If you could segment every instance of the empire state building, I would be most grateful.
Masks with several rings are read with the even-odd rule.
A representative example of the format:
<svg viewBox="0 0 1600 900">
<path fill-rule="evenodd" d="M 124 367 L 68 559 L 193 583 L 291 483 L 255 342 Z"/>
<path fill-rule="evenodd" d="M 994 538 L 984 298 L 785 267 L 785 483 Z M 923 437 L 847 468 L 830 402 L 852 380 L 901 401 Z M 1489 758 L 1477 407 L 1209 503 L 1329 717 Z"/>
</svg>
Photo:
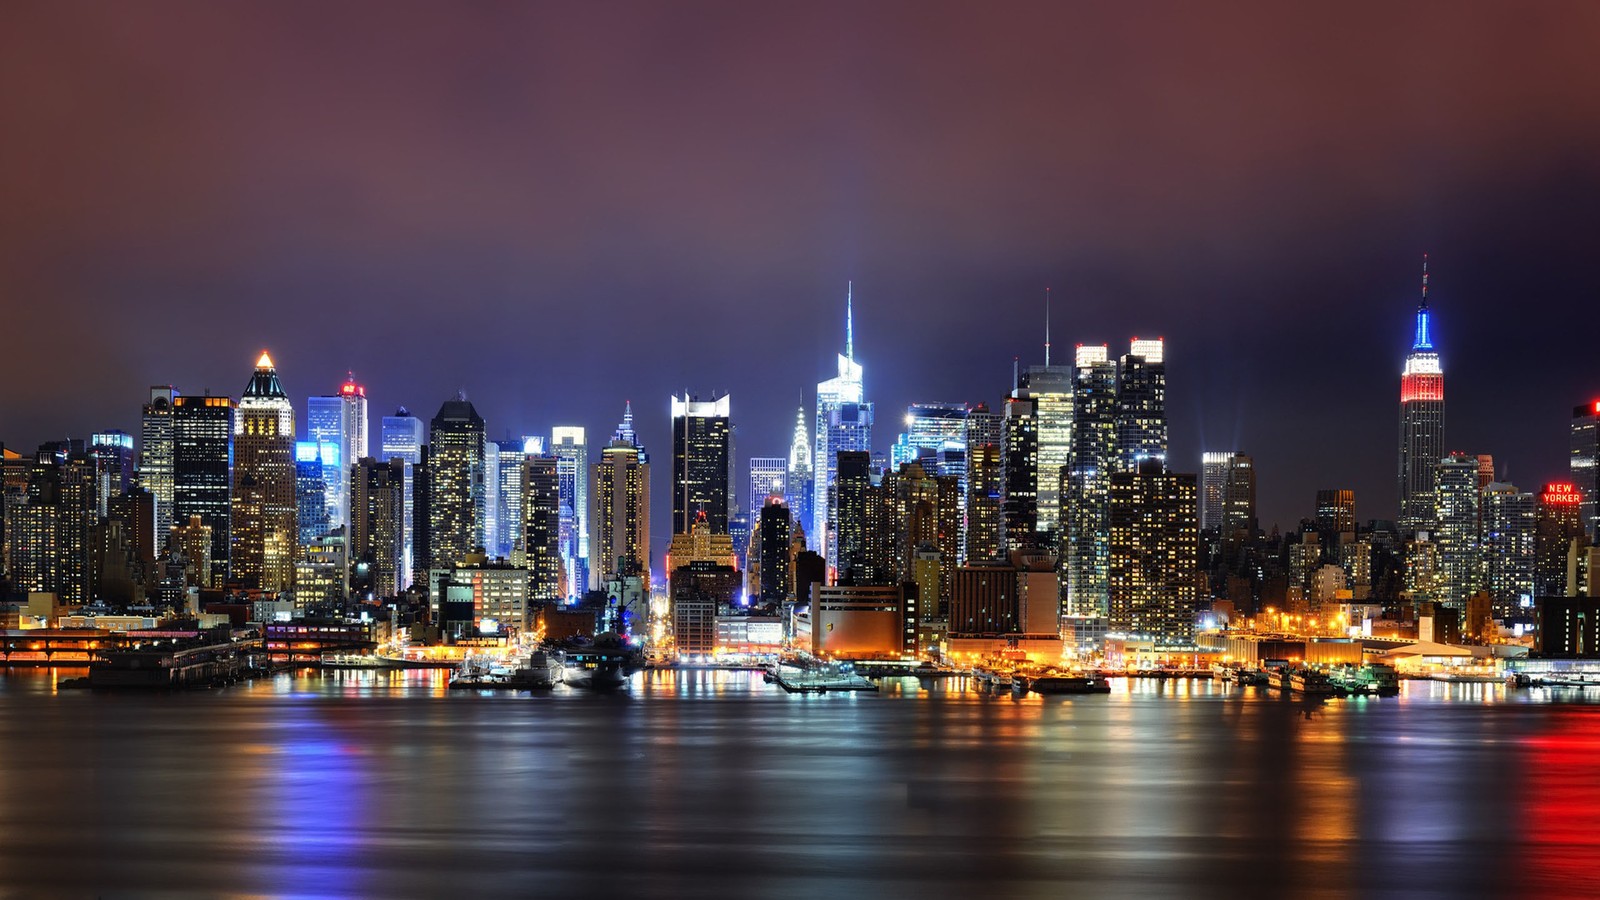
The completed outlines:
<svg viewBox="0 0 1600 900">
<path fill-rule="evenodd" d="M 1415 337 L 1411 352 L 1407 355 L 1401 381 L 1398 473 L 1400 506 L 1398 524 L 1403 531 L 1429 528 L 1433 516 L 1435 468 L 1443 457 L 1444 407 L 1443 373 L 1439 355 L 1432 344 L 1427 293 L 1428 285 L 1427 260 L 1424 255 L 1421 301 L 1416 314 Z"/>
</svg>

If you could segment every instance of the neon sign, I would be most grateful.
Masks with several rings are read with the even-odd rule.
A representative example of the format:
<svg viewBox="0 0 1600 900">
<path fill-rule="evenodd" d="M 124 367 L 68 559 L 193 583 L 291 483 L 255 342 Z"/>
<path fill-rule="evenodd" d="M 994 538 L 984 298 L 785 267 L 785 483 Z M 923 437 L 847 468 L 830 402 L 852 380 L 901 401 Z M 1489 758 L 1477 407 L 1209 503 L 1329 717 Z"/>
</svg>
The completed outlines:
<svg viewBox="0 0 1600 900">
<path fill-rule="evenodd" d="M 1581 493 L 1573 483 L 1548 483 L 1544 487 L 1541 497 L 1541 502 L 1553 504 L 1580 504 L 1582 497 Z"/>
</svg>

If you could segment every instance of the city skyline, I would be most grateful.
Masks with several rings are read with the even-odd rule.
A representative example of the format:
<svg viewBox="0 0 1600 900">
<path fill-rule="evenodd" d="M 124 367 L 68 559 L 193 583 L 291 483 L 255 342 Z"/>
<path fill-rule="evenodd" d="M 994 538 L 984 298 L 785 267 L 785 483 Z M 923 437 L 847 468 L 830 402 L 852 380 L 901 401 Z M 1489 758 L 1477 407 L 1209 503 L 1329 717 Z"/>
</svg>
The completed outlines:
<svg viewBox="0 0 1600 900">
<path fill-rule="evenodd" d="M 0 406 L 0 439 L 24 449 L 63 435 L 136 424 L 128 410 L 147 384 L 232 394 L 238 362 L 268 347 L 304 394 L 331 393 L 351 370 L 372 389 L 372 415 L 431 408 L 464 386 L 501 439 L 567 421 L 609 435 L 620 403 L 683 389 L 739 393 L 738 457 L 781 455 L 791 436 L 794 398 L 828 376 L 839 346 L 838 293 L 855 282 L 857 350 L 881 416 L 924 401 L 1001 404 L 1012 366 L 1043 363 L 1045 289 L 1052 290 L 1055 350 L 1161 334 L 1171 350 L 1170 442 L 1174 468 L 1198 472 L 1203 450 L 1242 450 L 1257 461 L 1263 524 L 1287 527 L 1312 513 L 1316 489 L 1354 488 L 1361 519 L 1394 508 L 1394 384 L 1409 344 L 1420 256 L 1431 254 L 1436 342 L 1450 377 L 1446 452 L 1490 453 L 1523 486 L 1564 477 L 1562 417 L 1600 392 L 1582 354 L 1539 354 L 1517 380 L 1504 377 L 1507 334 L 1526 347 L 1600 296 L 1592 210 L 1600 199 L 1600 103 L 1592 8 L 1492 9 L 1440 18 L 1428 4 L 1397 4 L 1381 20 L 1340 22 L 1265 3 L 1229 17 L 1175 5 L 1158 17 L 1111 9 L 925 7 L 912 28 L 888 6 L 822 8 L 802 23 L 762 10 L 726 22 L 708 10 L 648 10 L 623 23 L 591 10 L 487 10 L 440 33 L 421 12 L 390 8 L 381 41 L 355 13 L 300 20 L 294 11 L 252 6 L 226 18 L 176 10 L 157 26 L 134 9 L 103 11 L 104 29 L 75 28 L 66 7 L 26 8 L 1 42 L 0 110 L 30 139 L 0 146 L 0 281 L 17 333 L 49 335 L 0 357 Z M 643 414 L 644 444 L 669 447 L 666 415 Z M 256 65 L 291 56 L 307 64 L 282 78 L 258 79 Z M 588 52 L 603 36 L 622 49 L 601 63 Z M 699 60 L 660 78 L 657 58 Z M 552 80 L 563 71 L 590 73 L 571 88 Z M 61 309 L 96 327 L 63 328 Z M 546 318 L 561 338 L 538 344 Z M 1334 422 L 1330 440 L 1301 439 Z"/>
</svg>

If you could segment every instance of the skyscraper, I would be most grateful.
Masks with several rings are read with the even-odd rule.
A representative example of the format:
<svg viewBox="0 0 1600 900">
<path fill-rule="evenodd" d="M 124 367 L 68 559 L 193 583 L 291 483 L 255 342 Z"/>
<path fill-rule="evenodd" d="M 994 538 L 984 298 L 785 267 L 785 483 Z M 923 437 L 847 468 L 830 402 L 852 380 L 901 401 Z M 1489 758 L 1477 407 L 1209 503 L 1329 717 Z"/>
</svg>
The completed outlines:
<svg viewBox="0 0 1600 900">
<path fill-rule="evenodd" d="M 1570 465 L 1571 477 L 1581 496 L 1580 515 L 1583 526 L 1593 543 L 1600 544 L 1600 398 L 1588 404 L 1575 407 L 1571 427 L 1571 442 Z"/>
<path fill-rule="evenodd" d="M 981 403 L 968 412 L 966 441 L 967 453 L 966 502 L 964 530 L 964 552 L 957 564 L 965 565 L 971 562 L 997 560 L 1001 555 L 1001 526 L 1000 511 L 1002 494 L 1001 471 L 1003 417 L 990 411 L 986 404 Z"/>
<path fill-rule="evenodd" d="M 173 519 L 175 523 L 191 524 L 191 517 L 199 516 L 199 526 L 211 529 L 210 568 L 213 586 L 219 586 L 228 571 L 235 419 L 235 403 L 228 397 L 178 396 L 173 402 Z"/>
<path fill-rule="evenodd" d="M 1200 527 L 1202 532 L 1217 532 L 1221 530 L 1227 478 L 1234 451 L 1207 451 L 1203 453 L 1200 487 Z"/>
<path fill-rule="evenodd" d="M 874 411 L 873 403 L 864 402 L 863 369 L 853 358 L 853 285 L 847 289 L 846 342 L 845 352 L 837 357 L 837 377 L 818 383 L 813 474 L 813 499 L 812 538 L 813 546 L 821 547 L 829 568 L 837 568 L 837 553 L 827 532 L 827 524 L 836 517 L 828 505 L 831 489 L 836 478 L 839 452 L 870 451 Z"/>
<path fill-rule="evenodd" d="M 409 578 L 404 553 L 404 536 L 408 526 L 405 516 L 405 480 L 408 464 L 400 457 L 379 460 L 370 458 L 359 459 L 351 469 L 351 521 L 348 546 L 352 563 L 364 563 L 369 566 L 371 589 L 375 598 L 395 597 Z"/>
<path fill-rule="evenodd" d="M 682 398 L 671 397 L 671 413 L 673 432 L 673 534 L 688 534 L 692 524 L 703 516 L 711 534 L 728 534 L 730 489 L 729 478 L 731 455 L 730 397 L 726 395 L 714 400 L 700 401 L 687 394 Z"/>
<path fill-rule="evenodd" d="M 1145 458 L 1137 472 L 1122 472 L 1111 475 L 1109 579 L 1109 627 L 1114 631 L 1152 636 L 1169 644 L 1192 644 L 1198 599 L 1197 576 L 1199 563 L 1197 488 L 1195 476 L 1165 472 L 1159 459 Z"/>
<path fill-rule="evenodd" d="M 338 445 L 311 441 L 298 441 L 295 446 L 298 547 L 307 547 L 329 533 L 327 484 L 324 475 L 324 466 L 339 469 Z"/>
<path fill-rule="evenodd" d="M 760 510 L 764 507 L 768 498 L 775 495 L 782 499 L 788 495 L 787 478 L 788 460 L 781 457 L 751 457 L 749 463 L 749 494 L 751 506 L 756 510 L 758 520 Z"/>
<path fill-rule="evenodd" d="M 594 506 L 590 520 L 591 533 L 590 544 L 595 556 L 590 563 L 592 587 L 600 587 L 609 577 L 637 575 L 648 585 L 650 577 L 650 496 L 649 463 L 642 461 L 641 449 L 624 441 L 614 440 L 602 453 L 592 471 Z"/>
<path fill-rule="evenodd" d="M 779 496 L 768 496 L 760 510 L 755 541 L 760 576 L 759 595 L 763 603 L 779 603 L 785 600 L 791 591 L 792 575 L 790 563 L 790 511 Z"/>
<path fill-rule="evenodd" d="M 589 523 L 589 483 L 590 471 L 584 427 L 557 426 L 552 429 L 550 452 L 557 458 L 560 481 L 561 511 L 561 550 L 568 589 L 572 596 L 579 596 L 587 589 L 589 581 L 590 530 Z"/>
<path fill-rule="evenodd" d="M 802 532 L 813 527 L 814 487 L 812 450 L 809 439 L 804 407 L 800 406 L 797 411 L 796 423 L 789 454 L 785 497 L 791 518 L 791 532 L 797 526 Z M 807 534 L 808 547 L 818 547 L 811 534 Z"/>
<path fill-rule="evenodd" d="M 351 374 L 334 395 L 309 397 L 307 405 L 307 440 L 338 444 L 340 451 L 340 468 L 336 471 L 324 472 L 329 486 L 330 508 L 330 528 L 348 525 L 349 491 L 349 470 L 357 460 L 369 456 L 367 402 L 364 387 L 354 382 Z"/>
<path fill-rule="evenodd" d="M 1453 453 L 1436 464 L 1431 495 L 1434 501 L 1434 541 L 1437 546 L 1437 573 L 1435 582 L 1439 599 L 1444 605 L 1465 611 L 1466 599 L 1477 590 L 1481 583 L 1480 571 L 1478 463 L 1476 457 L 1460 453 Z"/>
<path fill-rule="evenodd" d="M 1123 471 L 1137 471 L 1142 460 L 1159 458 L 1165 466 L 1168 437 L 1165 398 L 1164 339 L 1144 340 L 1134 337 L 1130 346 L 1130 352 L 1122 357 L 1118 378 L 1116 408 L 1118 451 Z"/>
<path fill-rule="evenodd" d="M 536 600 L 553 600 L 564 599 L 560 589 L 563 577 L 560 540 L 561 504 L 559 461 L 552 455 L 530 454 L 524 456 L 522 486 L 522 529 L 521 534 L 523 563 L 529 574 L 529 598 Z"/>
<path fill-rule="evenodd" d="M 866 451 L 840 451 L 836 458 L 837 468 L 829 505 L 835 516 L 828 526 L 833 535 L 836 553 L 835 584 L 868 585 L 889 583 L 886 547 L 887 530 L 883 518 L 884 504 L 880 486 L 874 486 L 871 470 L 870 453 Z"/>
<path fill-rule="evenodd" d="M 1062 533 L 1060 521 L 1062 472 L 1070 463 L 1072 443 L 1074 369 L 1069 366 L 1049 365 L 1047 341 L 1047 362 L 1043 365 L 1023 368 L 1016 395 L 1032 401 L 1036 423 L 1037 453 L 1035 471 L 1035 493 L 1037 505 L 1036 531 L 1041 535 L 1041 548 L 1054 550 Z"/>
<path fill-rule="evenodd" d="M 140 453 L 138 472 L 139 483 L 153 494 L 155 508 L 155 541 L 158 549 L 164 546 L 173 524 L 173 403 L 177 393 L 171 385 L 153 386 L 149 389 L 149 399 L 142 409 Z"/>
<path fill-rule="evenodd" d="M 423 449 L 427 441 L 425 424 L 403 406 L 396 409 L 395 415 L 382 417 L 380 438 L 382 454 L 381 460 L 400 459 L 404 461 L 403 485 L 404 521 L 402 552 L 404 558 L 401 591 L 409 587 L 412 581 L 411 573 L 415 570 L 419 557 L 416 547 L 415 523 L 417 511 L 415 480 L 415 467 L 421 462 Z"/>
<path fill-rule="evenodd" d="M 1421 301 L 1417 309 L 1413 347 L 1406 359 L 1402 375 L 1400 404 L 1399 481 L 1400 508 L 1398 524 L 1403 531 L 1425 528 L 1433 518 L 1435 503 L 1433 496 L 1435 469 L 1443 457 L 1444 399 L 1442 364 L 1431 342 L 1427 263 L 1424 255 Z"/>
<path fill-rule="evenodd" d="M 1533 596 L 1534 541 L 1536 508 L 1534 494 L 1519 491 L 1511 484 L 1496 482 L 1488 485 L 1482 493 L 1483 549 L 1485 560 L 1485 584 L 1492 597 L 1494 617 L 1503 619 L 1516 615 L 1525 601 L 1530 603 Z M 1563 555 L 1561 574 L 1565 575 L 1565 559 Z"/>
<path fill-rule="evenodd" d="M 1224 490 L 1221 526 L 1221 536 L 1225 541 L 1238 542 L 1248 541 L 1254 537 L 1257 527 L 1256 494 L 1256 477 L 1252 456 L 1236 452 L 1230 457 Z"/>
<path fill-rule="evenodd" d="M 230 571 L 231 577 L 245 587 L 272 593 L 292 588 L 298 544 L 294 412 L 267 352 L 262 353 L 238 404 L 235 422 Z"/>
<path fill-rule="evenodd" d="M 1075 353 L 1073 448 L 1063 491 L 1066 527 L 1065 539 L 1068 612 L 1078 615 L 1105 616 L 1109 600 L 1107 573 L 1109 563 L 1111 476 L 1118 460 L 1117 399 L 1117 371 L 1105 345 L 1078 346 Z"/>
<path fill-rule="evenodd" d="M 484 421 L 462 393 L 444 403 L 430 425 L 431 442 L 428 459 L 431 497 L 429 510 L 432 568 L 447 569 L 464 562 L 468 555 L 484 545 L 485 466 L 486 444 Z"/>
<path fill-rule="evenodd" d="M 1034 400 L 1014 396 L 1005 401 L 1001 466 L 1001 536 L 1003 549 L 1007 555 L 1019 549 L 1037 547 L 1038 503 L 1038 422 Z"/>
<path fill-rule="evenodd" d="M 1549 483 L 1544 485 L 1538 499 L 1535 527 L 1534 594 L 1541 597 L 1566 596 L 1568 587 L 1567 562 L 1572 542 L 1584 537 L 1581 516 L 1582 505 L 1586 498 L 1575 484 L 1567 483 Z"/>
<path fill-rule="evenodd" d="M 1347 489 L 1319 489 L 1316 495 L 1316 523 L 1325 562 L 1337 561 L 1339 544 L 1352 540 L 1356 530 L 1356 516 L 1354 491 Z M 1343 539 L 1341 535 L 1351 535 Z"/>
<path fill-rule="evenodd" d="M 108 431 L 92 433 L 87 449 L 89 458 L 94 468 L 96 507 L 96 517 L 101 519 L 108 517 L 110 501 L 127 491 L 132 484 L 134 457 L 134 443 L 132 435 L 120 430 L 113 429 Z"/>
</svg>

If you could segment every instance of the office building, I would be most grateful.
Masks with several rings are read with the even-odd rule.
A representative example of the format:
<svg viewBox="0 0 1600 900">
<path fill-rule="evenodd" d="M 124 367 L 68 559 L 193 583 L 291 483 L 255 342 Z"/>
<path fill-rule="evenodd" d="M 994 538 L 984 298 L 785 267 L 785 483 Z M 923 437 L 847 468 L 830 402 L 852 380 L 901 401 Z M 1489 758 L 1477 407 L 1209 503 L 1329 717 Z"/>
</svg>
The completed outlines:
<svg viewBox="0 0 1600 900">
<path fill-rule="evenodd" d="M 383 417 L 381 421 L 381 460 L 400 459 L 404 462 L 403 502 L 406 526 L 403 539 L 404 573 L 402 579 L 402 590 L 411 586 L 419 560 L 425 565 L 427 560 L 420 558 L 417 549 L 414 523 L 417 515 L 417 505 L 414 467 L 420 464 L 427 441 L 425 425 L 421 419 L 411 414 L 407 408 L 399 406 L 393 416 Z"/>
<path fill-rule="evenodd" d="M 580 596 L 588 588 L 590 545 L 590 516 L 589 486 L 590 468 L 584 427 L 557 426 L 552 429 L 550 452 L 557 458 L 561 493 L 561 549 L 567 585 L 571 596 Z"/>
<path fill-rule="evenodd" d="M 1253 538 L 1257 529 L 1256 496 L 1256 477 L 1252 456 L 1235 452 L 1228 461 L 1228 469 L 1224 487 L 1221 526 L 1221 535 L 1225 540 L 1236 543 L 1247 542 Z"/>
<path fill-rule="evenodd" d="M 356 460 L 369 456 L 366 388 L 354 382 L 351 374 L 334 395 L 309 397 L 307 409 L 307 440 L 334 443 L 339 445 L 341 466 L 339 471 L 325 471 L 329 489 L 329 509 L 330 527 L 337 528 L 348 524 L 349 497 L 348 492 L 350 483 L 348 471 Z"/>
<path fill-rule="evenodd" d="M 752 457 L 749 462 L 749 495 L 750 505 L 756 512 L 757 517 L 769 498 L 775 496 L 784 501 L 788 495 L 787 480 L 789 460 L 781 457 Z"/>
<path fill-rule="evenodd" d="M 432 569 L 447 569 L 464 561 L 469 553 L 480 551 L 484 547 L 486 442 L 484 421 L 463 393 L 444 403 L 431 423 L 429 453 L 427 459 L 429 483 L 429 514 Z"/>
<path fill-rule="evenodd" d="M 1119 460 L 1122 471 L 1135 472 L 1144 460 L 1155 459 L 1166 462 L 1168 435 L 1165 401 L 1164 339 L 1142 340 L 1136 337 L 1131 342 L 1129 353 L 1123 356 L 1118 374 L 1116 406 L 1116 422 Z"/>
<path fill-rule="evenodd" d="M 134 459 L 134 437 L 126 432 L 114 430 L 93 433 L 88 443 L 87 451 L 94 470 L 96 505 L 96 515 L 100 518 L 107 518 L 110 502 L 128 490 L 133 483 Z"/>
<path fill-rule="evenodd" d="M 1159 460 L 1147 456 L 1137 472 L 1118 472 L 1111 476 L 1109 587 L 1109 628 L 1115 632 L 1153 637 L 1161 644 L 1192 645 L 1198 599 L 1197 576 L 1199 568 L 1198 520 L 1198 493 L 1195 475 L 1167 473 Z"/>
<path fill-rule="evenodd" d="M 362 458 L 351 469 L 351 522 L 349 530 L 349 552 L 352 563 L 367 565 L 372 593 L 376 599 L 395 597 L 404 589 L 409 574 L 404 552 L 404 538 L 407 527 L 405 508 L 405 478 L 408 465 L 400 456 L 385 460 Z"/>
<path fill-rule="evenodd" d="M 1592 543 L 1600 544 L 1600 398 L 1589 403 L 1574 408 L 1570 438 L 1570 466 L 1571 478 L 1582 499 L 1580 503 L 1580 519 Z"/>
<path fill-rule="evenodd" d="M 1427 262 L 1424 256 L 1421 300 L 1416 313 L 1414 342 L 1402 372 L 1400 407 L 1399 482 L 1400 510 L 1398 524 L 1403 531 L 1427 528 L 1435 516 L 1434 479 L 1439 461 L 1444 457 L 1443 442 L 1445 412 L 1442 363 L 1431 341 Z"/>
<path fill-rule="evenodd" d="M 1013 396 L 1005 401 L 1001 466 L 1001 543 L 1005 553 L 1037 546 L 1038 500 L 1038 424 L 1035 401 Z"/>
<path fill-rule="evenodd" d="M 1108 568 L 1109 563 L 1111 476 L 1118 462 L 1117 371 L 1105 345 L 1077 346 L 1075 356 L 1073 448 L 1062 491 L 1066 532 L 1063 544 L 1066 558 L 1063 564 L 1067 583 L 1067 612 L 1081 616 L 1106 617 L 1109 603 Z"/>
<path fill-rule="evenodd" d="M 1433 541 L 1437 546 L 1437 564 L 1436 589 L 1439 601 L 1447 606 L 1464 612 L 1467 598 L 1477 590 L 1481 582 L 1480 572 L 1478 463 L 1476 457 L 1460 453 L 1453 453 L 1439 461 L 1435 468 L 1432 491 L 1434 499 Z"/>
<path fill-rule="evenodd" d="M 155 534 L 158 547 L 163 546 L 173 525 L 173 473 L 174 459 L 173 404 L 177 393 L 171 385 L 162 385 L 149 388 L 149 400 L 142 408 L 138 472 L 138 483 L 151 492 L 155 503 Z"/>
<path fill-rule="evenodd" d="M 236 408 L 230 530 L 230 577 L 244 587 L 273 594 L 293 587 L 298 544 L 294 412 L 268 354 L 263 352 Z"/>
<path fill-rule="evenodd" d="M 1003 417 L 990 411 L 986 404 L 980 403 L 968 412 L 966 442 L 967 453 L 966 508 L 964 531 L 964 551 L 958 562 L 986 561 L 1001 558 L 1001 532 Z"/>
<path fill-rule="evenodd" d="M 1519 614 L 1534 597 L 1533 578 L 1535 551 L 1536 500 L 1532 493 L 1519 491 L 1513 484 L 1493 482 L 1481 494 L 1483 530 L 1482 545 L 1485 563 L 1485 587 L 1490 592 L 1494 616 L 1502 620 Z M 1565 556 L 1560 569 L 1565 574 Z"/>
<path fill-rule="evenodd" d="M 1533 590 L 1536 597 L 1556 597 L 1569 595 L 1568 558 L 1573 542 L 1585 540 L 1581 517 L 1585 498 L 1577 486 L 1569 482 L 1545 484 L 1538 498 L 1535 527 Z"/>
<path fill-rule="evenodd" d="M 673 534 L 685 534 L 702 516 L 714 534 L 727 534 L 730 510 L 730 488 L 729 479 L 731 456 L 730 398 L 727 394 L 715 400 L 701 401 L 686 394 L 683 398 L 671 397 L 671 415 L 673 431 Z"/>
<path fill-rule="evenodd" d="M 329 533 L 328 494 L 324 472 L 326 467 L 340 469 L 338 445 L 311 441 L 297 441 L 295 447 L 298 546 L 307 546 Z"/>
<path fill-rule="evenodd" d="M 206 396 L 177 396 L 173 402 L 173 514 L 175 522 L 188 523 L 198 515 L 200 524 L 209 529 L 212 542 L 210 553 L 211 580 L 205 587 L 219 587 L 227 574 L 231 543 L 230 530 L 235 421 L 235 405 L 230 397 Z"/>
<path fill-rule="evenodd" d="M 552 455 L 530 454 L 523 457 L 522 498 L 521 564 L 529 571 L 530 597 L 536 600 L 553 600 L 565 598 L 566 594 L 562 589 L 564 575 L 561 554 L 561 506 L 559 460 Z"/>
<path fill-rule="evenodd" d="M 589 544 L 594 556 L 590 562 L 591 586 L 598 588 L 608 580 L 638 575 L 646 585 L 650 579 L 650 465 L 641 459 L 642 451 L 637 447 L 622 441 L 614 441 L 601 452 L 601 459 L 592 467 L 593 507 L 589 517 L 591 533 Z"/>
<path fill-rule="evenodd" d="M 863 369 L 853 358 L 853 290 L 847 290 L 846 341 L 845 352 L 837 357 L 837 377 L 818 383 L 813 472 L 813 490 L 812 545 L 820 548 L 830 568 L 838 569 L 836 541 L 828 532 L 828 524 L 837 518 L 829 503 L 837 473 L 839 452 L 871 452 L 874 405 L 864 400 Z"/>
<path fill-rule="evenodd" d="M 1074 369 L 1070 366 L 1058 366 L 1049 364 L 1047 340 L 1046 365 L 1023 368 L 1015 396 L 1032 401 L 1036 440 L 1035 474 L 1036 530 L 1039 535 L 1038 546 L 1050 548 L 1056 547 L 1062 532 L 1060 521 L 1062 473 L 1070 464 L 1074 410 L 1073 391 Z"/>
<path fill-rule="evenodd" d="M 804 407 L 797 408 L 797 417 L 789 453 L 785 501 L 791 513 L 792 530 L 800 532 L 807 538 L 808 545 L 814 549 L 818 547 L 814 534 L 807 531 L 813 528 L 814 488 L 813 466 L 814 462 Z"/>
<path fill-rule="evenodd" d="M 840 451 L 837 456 L 834 488 L 830 493 L 828 507 L 837 517 L 827 525 L 834 538 L 836 562 L 833 571 L 833 581 L 838 584 L 862 585 L 890 583 L 887 544 L 888 533 L 883 521 L 884 505 L 881 489 L 872 478 L 870 454 L 864 451 Z"/>
<path fill-rule="evenodd" d="M 757 557 L 759 572 L 759 599 L 765 603 L 779 603 L 785 601 L 793 592 L 792 566 L 791 521 L 790 511 L 780 497 L 770 495 L 760 510 L 753 553 Z"/>
<path fill-rule="evenodd" d="M 1203 533 L 1221 534 L 1224 502 L 1229 470 L 1234 451 L 1205 451 L 1202 456 L 1202 465 L 1200 485 L 1200 528 Z"/>
</svg>

